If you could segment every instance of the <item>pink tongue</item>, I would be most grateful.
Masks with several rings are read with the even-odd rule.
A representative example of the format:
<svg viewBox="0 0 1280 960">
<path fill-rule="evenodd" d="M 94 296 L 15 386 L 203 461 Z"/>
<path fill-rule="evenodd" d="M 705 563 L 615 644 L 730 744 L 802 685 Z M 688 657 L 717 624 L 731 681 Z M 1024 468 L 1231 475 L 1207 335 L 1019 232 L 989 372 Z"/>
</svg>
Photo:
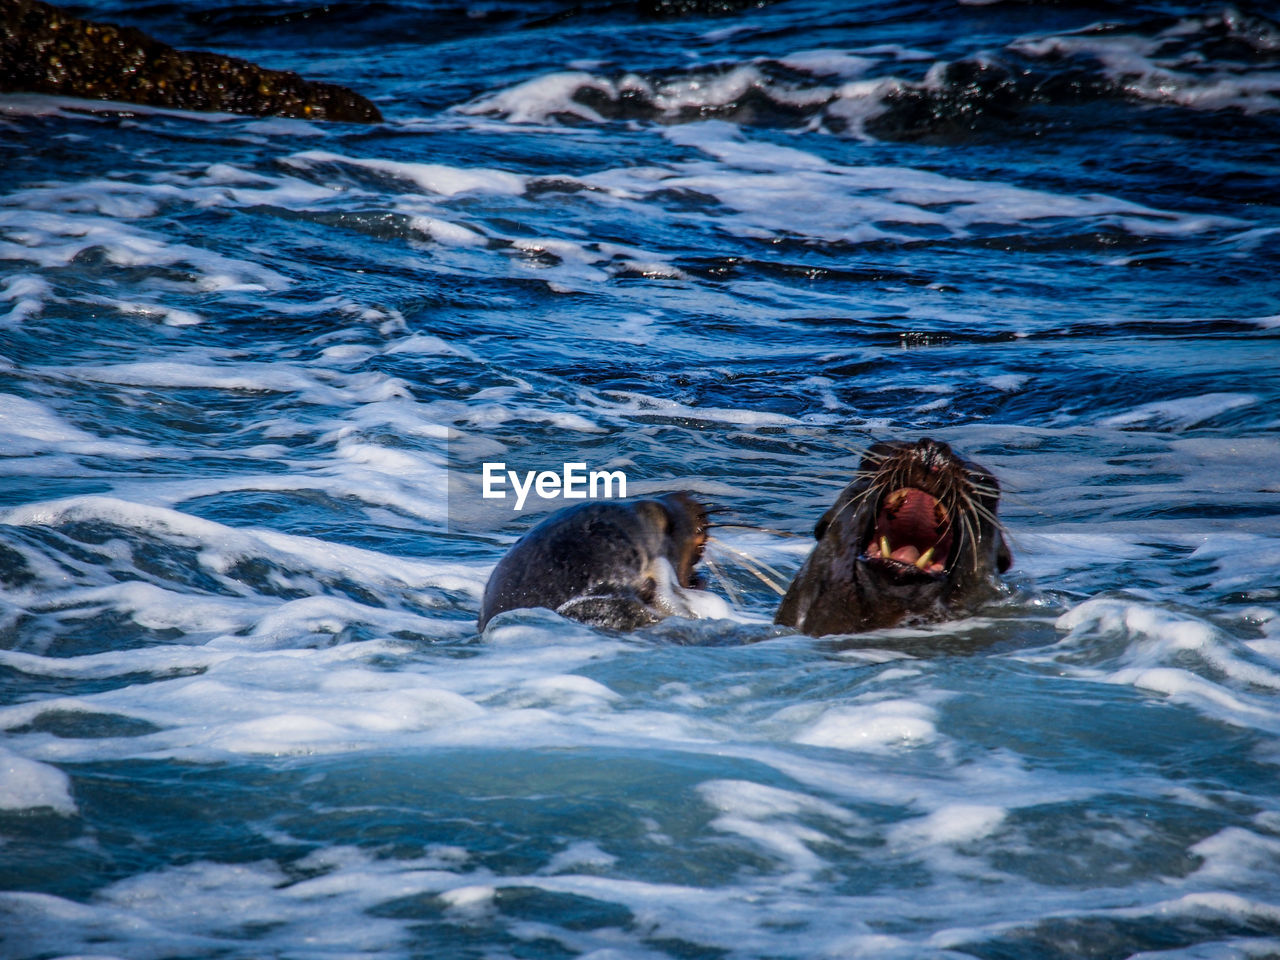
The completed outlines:
<svg viewBox="0 0 1280 960">
<path fill-rule="evenodd" d="M 920 555 L 920 551 L 913 545 L 908 544 L 893 550 L 891 554 L 892 559 L 906 563 L 914 564 Z"/>
<path fill-rule="evenodd" d="M 925 543 L 933 543 L 938 534 L 938 500 L 919 490 L 908 488 L 906 496 L 894 514 L 894 526 L 899 537 Z M 897 550 L 893 557 L 897 560 Z"/>
</svg>

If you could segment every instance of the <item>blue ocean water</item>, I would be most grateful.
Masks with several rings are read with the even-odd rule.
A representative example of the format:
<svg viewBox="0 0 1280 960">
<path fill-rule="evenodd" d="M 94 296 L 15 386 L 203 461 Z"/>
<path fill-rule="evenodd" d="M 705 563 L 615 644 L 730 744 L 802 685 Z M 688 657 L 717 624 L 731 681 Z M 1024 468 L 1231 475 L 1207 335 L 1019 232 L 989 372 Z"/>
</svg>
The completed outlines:
<svg viewBox="0 0 1280 960">
<path fill-rule="evenodd" d="M 948 958 L 1254 958 L 1280 954 L 1280 23 L 1264 4 L 785 1 L 717 16 L 664 16 L 645 3 L 134 3 L 100 0 L 77 12 L 362 90 L 387 116 L 372 127 L 196 114 L 33 95 L 0 96 L 0 953 L 1 957 Z M 810 530 L 873 439 L 941 437 L 1000 477 L 1015 562 L 998 598 L 979 616 L 943 625 L 817 640 L 771 626 L 776 592 L 807 554 Z M 570 460 L 626 469 L 632 495 L 686 488 L 719 507 L 707 578 L 729 615 L 613 634 L 532 610 L 474 629 L 487 572 L 538 512 L 476 512 L 479 459 L 531 470 Z"/>
</svg>

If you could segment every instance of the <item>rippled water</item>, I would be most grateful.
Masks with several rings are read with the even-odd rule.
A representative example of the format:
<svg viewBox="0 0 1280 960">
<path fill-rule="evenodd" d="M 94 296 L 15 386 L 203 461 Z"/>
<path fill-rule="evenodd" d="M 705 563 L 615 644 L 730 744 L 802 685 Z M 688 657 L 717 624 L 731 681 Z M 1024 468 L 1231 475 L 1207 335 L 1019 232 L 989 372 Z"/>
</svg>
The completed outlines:
<svg viewBox="0 0 1280 960">
<path fill-rule="evenodd" d="M 1231 958 L 1280 956 L 1280 306 L 1280 26 L 1260 5 L 785 2 L 715 18 L 646 16 L 646 5 L 394 2 L 378 4 L 87 4 L 88 15 L 357 87 L 389 118 L 372 128 L 180 113 L 35 96 L 0 96 L 0 956 L 9 957 L 594 957 Z M 751 571 L 761 561 L 785 581 L 808 552 L 808 533 L 872 439 L 941 437 L 1000 476 L 1015 560 L 1000 597 L 977 619 L 819 641 L 770 625 L 777 595 Z M 479 460 L 538 470 L 571 459 L 626 469 L 632 494 L 688 488 L 719 507 L 710 587 L 731 602 L 731 616 L 611 634 L 532 610 L 474 629 L 487 572 L 537 514 L 476 509 Z"/>
</svg>

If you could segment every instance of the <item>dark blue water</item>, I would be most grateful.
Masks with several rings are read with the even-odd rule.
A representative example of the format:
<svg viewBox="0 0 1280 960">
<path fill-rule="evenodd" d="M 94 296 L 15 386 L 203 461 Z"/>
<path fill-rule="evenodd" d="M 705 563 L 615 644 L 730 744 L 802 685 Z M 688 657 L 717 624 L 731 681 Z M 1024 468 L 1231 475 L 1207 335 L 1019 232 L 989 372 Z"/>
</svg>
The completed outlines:
<svg viewBox="0 0 1280 960">
<path fill-rule="evenodd" d="M 355 87 L 378 101 L 387 121 L 371 127 L 194 114 L 19 94 L 0 97 L 0 890 L 0 956 L 634 958 L 1248 958 L 1280 955 L 1280 22 L 1264 5 L 782 2 L 721 17 L 655 17 L 630 4 L 83 4 L 83 14 Z M 979 617 L 929 628 L 817 641 L 770 626 L 777 595 L 756 573 L 786 581 L 808 552 L 807 534 L 873 439 L 941 437 L 997 474 L 1016 561 L 999 598 Z M 479 502 L 477 464 L 498 459 L 524 471 L 576 461 L 626 470 L 631 494 L 689 488 L 720 508 L 707 578 L 726 615 L 614 635 L 532 610 L 474 630 L 488 570 L 538 514 Z"/>
</svg>

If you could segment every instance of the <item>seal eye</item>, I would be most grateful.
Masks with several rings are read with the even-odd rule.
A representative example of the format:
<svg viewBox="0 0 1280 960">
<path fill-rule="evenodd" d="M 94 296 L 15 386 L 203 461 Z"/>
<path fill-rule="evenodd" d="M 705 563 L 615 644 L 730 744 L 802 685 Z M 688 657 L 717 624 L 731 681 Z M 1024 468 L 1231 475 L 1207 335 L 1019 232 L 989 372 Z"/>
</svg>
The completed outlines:
<svg viewBox="0 0 1280 960">
<path fill-rule="evenodd" d="M 705 510 L 699 509 L 696 518 L 693 540 L 694 544 L 693 563 L 699 562 L 704 554 L 709 535 L 710 524 Z"/>
<path fill-rule="evenodd" d="M 693 569 L 703 558 L 708 538 L 709 525 L 706 510 L 697 504 L 692 514 L 693 528 L 691 532 L 683 561 L 680 567 L 680 576 L 684 587 L 700 588 L 704 585 L 701 576 Z"/>
</svg>

